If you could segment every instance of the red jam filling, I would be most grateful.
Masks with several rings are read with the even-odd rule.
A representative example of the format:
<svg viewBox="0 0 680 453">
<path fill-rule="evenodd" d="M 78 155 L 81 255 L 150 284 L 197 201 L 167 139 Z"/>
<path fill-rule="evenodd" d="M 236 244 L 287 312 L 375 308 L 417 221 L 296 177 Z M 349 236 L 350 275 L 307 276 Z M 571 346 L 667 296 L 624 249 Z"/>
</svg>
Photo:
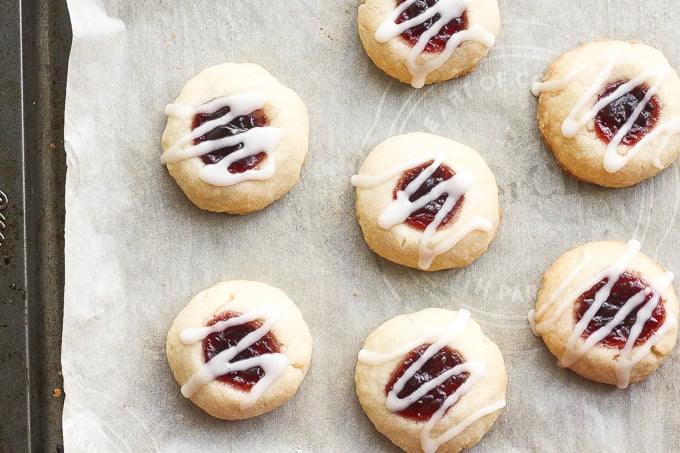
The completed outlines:
<svg viewBox="0 0 680 453">
<path fill-rule="evenodd" d="M 649 89 L 646 84 L 642 84 L 613 101 L 599 111 L 595 118 L 596 132 L 599 138 L 604 142 L 608 144 L 631 117 L 634 111 L 643 100 Z M 626 134 L 621 143 L 627 146 L 634 146 L 648 133 L 653 129 L 657 122 L 660 112 L 660 105 L 656 96 L 652 96 L 635 122 L 630 131 Z M 626 79 L 607 84 L 598 96 L 598 101 L 611 94 L 622 85 L 628 82 Z"/>
<path fill-rule="evenodd" d="M 210 141 L 240 134 L 250 129 L 257 127 L 265 127 L 269 125 L 269 121 L 262 109 L 258 109 L 247 115 L 237 117 L 227 124 L 216 127 L 210 131 L 194 140 L 193 144 L 195 145 L 205 141 Z M 234 162 L 228 167 L 228 171 L 233 174 L 241 173 L 255 168 L 266 158 L 266 153 L 262 151 Z M 243 143 L 236 144 L 238 145 L 224 147 L 207 154 L 200 156 L 202 161 L 207 165 L 217 163 L 229 155 L 243 148 Z M 231 109 L 227 106 L 213 113 L 199 113 L 194 116 L 192 124 L 192 130 L 209 121 L 224 117 Z"/>
<path fill-rule="evenodd" d="M 449 195 L 444 192 L 440 197 L 414 212 L 406 219 L 405 223 L 412 227 L 421 231 L 425 230 L 433 220 L 444 204 Z M 409 198 L 410 202 L 414 202 L 423 196 L 427 195 L 435 186 L 453 177 L 455 173 L 452 169 L 445 165 L 440 165 L 435 171 Z M 397 199 L 397 192 L 402 191 L 426 169 L 434 162 L 430 161 L 419 166 L 406 171 L 401 178 L 393 192 L 393 199 Z M 454 219 L 464 200 L 464 194 L 457 201 L 451 210 L 444 218 L 438 229 L 443 228 Z"/>
<path fill-rule="evenodd" d="M 627 301 L 641 291 L 645 290 L 649 285 L 641 279 L 633 275 L 624 272 L 613 286 L 610 295 L 597 312 L 582 335 L 585 340 L 594 332 L 611 321 Z M 649 300 L 653 298 L 654 293 L 650 292 L 628 315 L 622 322 L 617 325 L 607 337 L 600 341 L 600 345 L 614 348 L 623 349 L 637 318 L 638 313 Z M 662 300 L 660 299 L 650 318 L 644 325 L 641 333 L 634 343 L 638 346 L 650 339 L 663 323 L 666 315 Z M 609 279 L 605 278 L 579 297 L 575 305 L 575 323 L 579 322 L 593 303 L 597 292 L 608 283 Z"/>
<path fill-rule="evenodd" d="M 436 411 L 440 409 L 446 399 L 458 389 L 469 377 L 469 373 L 464 372 L 451 377 L 416 401 L 403 411 L 398 412 L 401 416 L 418 421 L 428 421 Z M 463 357 L 457 352 L 447 347 L 445 347 L 433 355 L 413 377 L 407 381 L 402 391 L 398 393 L 398 398 L 404 398 L 411 394 L 423 385 L 464 362 Z M 430 345 L 426 344 L 411 351 L 399 367 L 395 369 L 385 389 L 386 395 L 390 392 L 398 380 L 414 362 L 418 360 Z"/>
<path fill-rule="evenodd" d="M 223 331 L 211 334 L 202 341 L 204 359 L 206 363 L 219 353 L 238 344 L 245 336 L 259 328 L 262 324 L 258 321 L 252 321 L 239 325 L 229 327 Z M 244 391 L 249 391 L 265 374 L 261 367 L 257 366 L 246 370 L 231 372 L 220 376 L 216 379 Z M 278 353 L 280 349 L 279 344 L 271 332 L 244 350 L 233 358 L 230 363 L 270 353 Z M 206 326 L 211 326 L 219 322 L 238 316 L 238 314 L 226 312 L 212 319 Z"/>
<path fill-rule="evenodd" d="M 429 40 L 424 50 L 427 53 L 438 53 L 444 50 L 448 41 L 454 34 L 467 29 L 468 23 L 467 12 L 464 12 L 462 16 L 453 19 L 440 29 L 438 33 Z M 421 24 L 411 28 L 401 34 L 402 39 L 412 46 L 416 45 L 422 34 L 432 27 L 441 18 L 441 14 L 435 14 L 433 17 L 428 19 Z M 437 3 L 439 0 L 417 0 L 399 16 L 395 22 L 399 24 L 418 16 Z M 398 0 L 397 5 L 401 4 L 406 0 Z"/>
</svg>

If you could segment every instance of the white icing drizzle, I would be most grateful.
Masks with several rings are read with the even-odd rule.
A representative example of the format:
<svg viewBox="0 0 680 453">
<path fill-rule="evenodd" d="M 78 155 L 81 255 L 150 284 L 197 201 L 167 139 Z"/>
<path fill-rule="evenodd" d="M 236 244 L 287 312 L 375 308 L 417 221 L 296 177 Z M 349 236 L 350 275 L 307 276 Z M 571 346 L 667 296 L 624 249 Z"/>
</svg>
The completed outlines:
<svg viewBox="0 0 680 453">
<path fill-rule="evenodd" d="M 546 302 L 538 311 L 532 310 L 529 314 L 529 322 L 535 335 L 539 335 L 548 332 L 567 308 L 572 307 L 575 300 L 603 280 L 607 279 L 607 283 L 596 292 L 593 302 L 576 325 L 567 342 L 565 352 L 559 364 L 565 367 L 571 366 L 606 337 L 637 307 L 651 294 L 653 295 L 637 313 L 635 322 L 630 331 L 626 344 L 620 352 L 615 365 L 617 380 L 617 387 L 622 389 L 627 387 L 632 369 L 663 337 L 667 332 L 677 325 L 678 320 L 672 313 L 666 312 L 666 319 L 651 338 L 634 350 L 635 343 L 639 337 L 646 322 L 650 320 L 664 290 L 670 285 L 674 278 L 673 273 L 667 272 L 651 284 L 628 299 L 618 311 L 614 318 L 605 325 L 593 332 L 584 341 L 580 338 L 608 298 L 614 285 L 625 271 L 630 262 L 640 250 L 641 246 L 637 240 L 631 240 L 625 253 L 614 263 L 600 272 L 562 299 L 555 312 L 549 319 L 536 324 L 536 319 L 546 313 L 560 298 L 566 289 L 592 257 L 588 250 L 584 249 L 584 256 L 578 265 L 560 285 Z"/>
<path fill-rule="evenodd" d="M 431 433 L 438 422 L 443 418 L 447 411 L 469 391 L 479 380 L 483 378 L 486 371 L 483 362 L 466 362 L 446 371 L 435 378 L 422 385 L 412 393 L 403 398 L 397 397 L 406 384 L 436 353 L 442 349 L 454 338 L 462 334 L 470 318 L 470 312 L 466 310 L 460 310 L 454 320 L 449 326 L 424 334 L 414 341 L 407 343 L 393 351 L 382 353 L 365 350 L 360 351 L 358 357 L 359 362 L 372 366 L 382 365 L 398 359 L 402 357 L 412 350 L 428 342 L 435 340 L 416 361 L 412 363 L 409 367 L 395 383 L 386 398 L 386 408 L 391 412 L 398 412 L 402 411 L 453 376 L 463 373 L 469 374 L 465 382 L 446 398 L 442 405 L 431 417 L 420 433 L 421 446 L 425 453 L 433 453 L 443 444 L 459 434 L 470 425 L 479 419 L 500 410 L 506 405 L 506 401 L 499 401 L 478 410 L 439 436 L 432 439 Z"/>
<path fill-rule="evenodd" d="M 431 161 L 433 162 L 402 190 L 398 191 L 396 197 L 381 214 L 378 220 L 379 226 L 384 229 L 389 229 L 396 225 L 403 223 L 410 215 L 446 193 L 448 197 L 432 221 L 423 232 L 419 247 L 419 257 L 418 266 L 422 269 L 428 269 L 435 258 L 453 248 L 457 243 L 474 230 L 488 231 L 492 230 L 492 222 L 488 219 L 480 217 L 475 217 L 465 224 L 454 234 L 448 236 L 438 244 L 431 244 L 439 226 L 453 209 L 460 198 L 473 183 L 474 179 L 472 174 L 465 172 L 456 173 L 452 178 L 441 182 L 434 187 L 426 194 L 412 202 L 409 199 L 436 170 L 443 163 L 443 157 L 437 154 L 427 157 L 413 160 L 376 175 L 355 175 L 350 179 L 353 185 L 360 188 L 371 188 L 384 183 L 410 169 Z"/>
<path fill-rule="evenodd" d="M 637 315 L 636 321 L 631 329 L 629 337 L 619 356 L 616 366 L 617 384 L 618 388 L 625 388 L 629 382 L 632 369 L 636 363 L 649 353 L 652 347 L 660 342 L 667 332 L 676 326 L 678 322 L 675 316 L 669 313 L 665 313 L 667 318 L 650 339 L 640 346 L 638 350 L 634 353 L 635 341 L 638 339 L 647 320 L 651 318 L 660 298 L 661 294 L 666 287 L 670 285 L 674 278 L 673 272 L 666 272 L 660 279 L 652 284 L 651 288 L 646 288 L 643 292 L 646 297 L 652 290 L 654 295 L 639 311 Z"/>
<path fill-rule="evenodd" d="M 416 0 L 406 0 L 397 7 L 378 28 L 375 34 L 375 39 L 379 42 L 386 42 L 400 35 L 409 29 L 419 25 L 439 14 L 440 18 L 434 22 L 432 26 L 422 34 L 416 44 L 409 53 L 407 59 L 407 67 L 412 76 L 411 85 L 415 88 L 420 88 L 424 86 L 427 75 L 441 66 L 447 61 L 461 43 L 467 41 L 476 41 L 490 48 L 495 44 L 495 38 L 493 34 L 477 24 L 454 34 L 447 42 L 443 51 L 435 58 L 423 64 L 419 64 L 415 61 L 424 51 L 429 41 L 434 37 L 452 20 L 462 16 L 470 4 L 472 0 L 440 0 L 421 14 L 399 24 L 395 22 L 401 14 L 416 2 Z"/>
<path fill-rule="evenodd" d="M 188 345 L 200 342 L 213 333 L 221 332 L 230 327 L 240 325 L 257 320 L 264 320 L 260 327 L 248 334 L 235 345 L 219 353 L 197 370 L 181 388 L 182 395 L 188 398 L 192 396 L 203 386 L 213 381 L 218 377 L 230 372 L 243 371 L 256 367 L 261 367 L 264 371 L 264 377 L 257 382 L 251 389 L 241 405 L 242 409 L 251 407 L 266 390 L 272 384 L 276 381 L 285 370 L 288 365 L 288 360 L 284 354 L 278 353 L 269 353 L 231 363 L 233 358 L 268 334 L 281 315 L 281 307 L 272 304 L 260 311 L 241 314 L 205 327 L 184 329 L 180 334 L 180 341 Z"/>
<path fill-rule="evenodd" d="M 282 129 L 271 127 L 256 127 L 239 134 L 203 142 L 193 145 L 194 140 L 220 126 L 226 125 L 239 116 L 244 116 L 264 107 L 267 101 L 266 93 L 258 91 L 221 97 L 197 107 L 174 104 L 168 105 L 165 110 L 167 115 L 182 118 L 191 118 L 197 114 L 209 114 L 214 113 L 225 107 L 229 107 L 229 112 L 223 116 L 207 122 L 184 135 L 161 155 L 162 163 L 173 163 L 208 154 L 222 148 L 242 144 L 242 148 L 230 154 L 215 164 L 208 164 L 199 170 L 199 176 L 204 182 L 217 186 L 228 186 L 249 180 L 264 180 L 270 178 L 275 173 L 275 164 L 272 155 L 282 135 Z M 229 166 L 239 160 L 254 155 L 262 151 L 267 155 L 259 167 L 240 173 L 232 173 L 228 171 Z"/>
<path fill-rule="evenodd" d="M 429 435 L 435 424 L 434 421 L 436 417 L 442 418 L 445 413 L 441 413 L 443 406 L 435 413 L 421 433 L 420 438 L 423 449 L 425 453 L 434 453 L 443 444 L 447 442 L 465 430 L 469 426 L 478 420 L 484 417 L 502 409 L 506 406 L 506 400 L 501 400 L 479 409 L 464 420 L 438 437 L 433 439 Z M 468 383 L 466 382 L 459 390 Z M 454 397 L 455 393 L 449 397 Z"/>
<path fill-rule="evenodd" d="M 606 60 L 606 64 L 574 106 L 562 125 L 562 134 L 568 138 L 573 138 L 607 105 L 649 80 L 654 81 L 627 121 L 617 132 L 607 146 L 603 162 L 604 169 L 610 173 L 615 173 L 625 167 L 629 161 L 651 142 L 663 135 L 663 139 L 653 159 L 653 164 L 660 169 L 664 168 L 660 158 L 662 152 L 666 147 L 671 137 L 680 133 L 680 118 L 676 117 L 656 126 L 650 131 L 634 146 L 619 150 L 623 140 L 630 131 L 650 100 L 656 94 L 670 72 L 672 68 L 665 62 L 660 63 L 636 76 L 620 86 L 613 92 L 596 102 L 589 108 L 591 101 L 611 77 L 618 60 L 618 55 L 617 51 L 612 51 L 588 64 L 580 66 L 571 71 L 562 79 L 534 83 L 532 87 L 532 93 L 538 97 L 541 93 L 562 90 L 583 71 Z"/>
<path fill-rule="evenodd" d="M 530 310 L 528 318 L 533 334 L 537 336 L 550 330 L 552 326 L 567 308 L 571 306 L 571 302 L 583 292 L 578 293 L 578 289 L 565 298 L 555 311 L 551 318 L 536 325 L 536 317 L 542 317 L 545 312 L 556 302 L 558 297 L 561 296 L 564 291 L 590 260 L 593 257 L 587 249 L 583 249 L 583 257 L 581 261 L 558 287 L 548 300 L 542 305 L 538 311 L 534 310 Z"/>
</svg>

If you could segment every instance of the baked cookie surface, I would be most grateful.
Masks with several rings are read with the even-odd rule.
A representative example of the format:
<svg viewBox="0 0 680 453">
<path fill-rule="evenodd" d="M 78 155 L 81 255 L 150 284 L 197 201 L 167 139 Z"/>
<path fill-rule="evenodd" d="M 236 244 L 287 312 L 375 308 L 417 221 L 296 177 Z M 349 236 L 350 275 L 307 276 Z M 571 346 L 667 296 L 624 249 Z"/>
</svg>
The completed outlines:
<svg viewBox="0 0 680 453">
<path fill-rule="evenodd" d="M 377 254 L 398 264 L 429 271 L 467 266 L 485 252 L 495 235 L 500 219 L 497 185 L 494 176 L 480 155 L 472 149 L 455 141 L 427 133 L 411 133 L 390 138 L 379 144 L 366 158 L 359 171 L 351 180 L 356 189 L 356 214 L 367 244 Z"/>
<path fill-rule="evenodd" d="M 462 76 L 472 72 L 494 44 L 500 25 L 497 0 L 364 0 L 358 11 L 358 26 L 360 38 L 368 55 L 377 66 L 389 75 L 416 88 Z"/>
<path fill-rule="evenodd" d="M 245 214 L 262 209 L 286 194 L 298 180 L 307 153 L 309 137 L 309 120 L 305 105 L 295 92 L 283 86 L 263 68 L 254 64 L 227 63 L 205 69 L 186 83 L 175 102 L 166 107 L 168 122 L 162 138 L 163 155 L 162 160 L 177 183 L 191 201 L 202 209 L 233 214 Z"/>
<path fill-rule="evenodd" d="M 640 251 L 640 243 L 633 240 L 627 244 L 613 241 L 592 242 L 575 248 L 562 255 L 544 274 L 535 309 L 529 315 L 529 321 L 535 334 L 540 335 L 551 353 L 556 356 L 560 364 L 589 379 L 623 388 L 648 377 L 660 366 L 675 346 L 678 332 L 678 300 L 672 284 L 673 274 L 664 270 Z"/>
<path fill-rule="evenodd" d="M 361 405 L 375 428 L 405 452 L 455 452 L 474 446 L 492 426 L 505 404 L 507 378 L 503 358 L 497 346 L 485 336 L 478 325 L 466 310 L 455 311 L 431 308 L 407 315 L 400 315 L 384 323 L 368 336 L 358 358 L 355 374 L 356 391 Z"/>
<path fill-rule="evenodd" d="M 583 45 L 561 56 L 551 64 L 542 83 L 533 85 L 533 93 L 539 96 L 538 119 L 540 131 L 562 168 L 577 179 L 607 187 L 625 187 L 634 185 L 657 174 L 673 163 L 680 151 L 680 80 L 661 52 L 640 42 L 594 41 Z"/>
<path fill-rule="evenodd" d="M 272 410 L 282 405 L 295 394 L 307 371 L 311 360 L 312 340 L 309 330 L 297 306 L 280 290 L 260 282 L 246 281 L 231 281 L 218 283 L 194 297 L 175 319 L 168 333 L 166 351 L 170 366 L 184 396 L 211 415 L 218 418 L 230 420 L 250 418 Z"/>
</svg>

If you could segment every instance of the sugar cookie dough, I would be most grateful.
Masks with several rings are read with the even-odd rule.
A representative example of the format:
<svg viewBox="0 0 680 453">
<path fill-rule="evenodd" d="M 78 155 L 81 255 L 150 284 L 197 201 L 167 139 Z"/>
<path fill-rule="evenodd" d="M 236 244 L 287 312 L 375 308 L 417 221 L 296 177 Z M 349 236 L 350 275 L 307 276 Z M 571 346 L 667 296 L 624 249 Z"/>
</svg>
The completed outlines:
<svg viewBox="0 0 680 453">
<path fill-rule="evenodd" d="M 384 323 L 368 336 L 358 358 L 355 375 L 356 390 L 361 405 L 376 429 L 405 451 L 411 453 L 457 452 L 475 446 L 491 427 L 505 406 L 507 378 L 503 358 L 497 346 L 485 336 L 478 325 L 466 310 L 455 311 L 431 308 L 412 314 L 398 316 Z"/>
<path fill-rule="evenodd" d="M 663 269 L 640 251 L 640 243 L 634 240 L 627 243 L 607 241 L 589 243 L 575 248 L 562 255 L 544 274 L 535 309 L 529 315 L 529 321 L 535 334 L 541 336 L 549 350 L 558 358 L 560 364 L 589 379 L 624 388 L 649 376 L 660 366 L 675 346 L 678 332 L 678 300 L 672 284 L 673 274 Z"/>
<path fill-rule="evenodd" d="M 562 168 L 577 179 L 607 187 L 625 187 L 634 185 L 657 174 L 673 163 L 680 151 L 680 79 L 661 52 L 640 42 L 597 41 L 585 44 L 563 55 L 553 62 L 546 74 L 543 82 L 533 85 L 533 93 L 539 96 L 538 117 L 540 131 Z"/>
<path fill-rule="evenodd" d="M 500 217 L 498 190 L 494 176 L 480 155 L 471 148 L 451 140 L 427 133 L 412 133 L 390 138 L 378 145 L 366 158 L 357 175 L 353 176 L 351 182 L 356 188 L 356 207 L 357 217 L 367 244 L 374 252 L 395 263 L 428 271 L 467 266 L 486 251 L 496 232 Z"/>
<path fill-rule="evenodd" d="M 230 420 L 250 418 L 270 411 L 282 405 L 295 394 L 309 368 L 312 346 L 311 335 L 299 309 L 282 291 L 262 283 L 250 281 L 231 281 L 218 283 L 194 297 L 175 319 L 168 333 L 166 351 L 169 363 L 183 395 L 212 416 Z"/>
<path fill-rule="evenodd" d="M 368 55 L 379 68 L 389 75 L 416 88 L 462 76 L 472 72 L 494 44 L 500 25 L 497 0 L 364 0 L 358 11 L 358 26 L 360 38 Z"/>
<path fill-rule="evenodd" d="M 295 92 L 283 86 L 263 68 L 254 64 L 227 63 L 217 66 L 209 67 L 187 82 L 175 102 L 166 107 L 168 122 L 162 138 L 163 155 L 162 160 L 177 183 L 191 201 L 202 209 L 233 214 L 245 214 L 262 209 L 286 194 L 298 180 L 308 147 L 309 121 L 305 105 Z"/>
</svg>

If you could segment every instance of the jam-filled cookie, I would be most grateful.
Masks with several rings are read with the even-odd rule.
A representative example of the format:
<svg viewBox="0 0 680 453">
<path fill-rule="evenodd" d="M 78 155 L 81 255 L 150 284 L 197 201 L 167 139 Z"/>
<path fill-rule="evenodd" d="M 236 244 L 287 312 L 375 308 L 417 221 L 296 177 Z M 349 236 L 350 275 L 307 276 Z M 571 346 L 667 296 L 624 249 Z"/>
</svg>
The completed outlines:
<svg viewBox="0 0 680 453">
<path fill-rule="evenodd" d="M 494 176 L 480 155 L 471 148 L 451 140 L 427 133 L 411 133 L 390 138 L 380 144 L 367 156 L 358 174 L 352 177 L 351 182 L 356 188 L 356 205 L 357 217 L 368 246 L 379 255 L 398 264 L 429 271 L 467 266 L 486 251 L 496 232 L 500 217 L 498 190 Z"/>
<path fill-rule="evenodd" d="M 356 390 L 361 405 L 377 430 L 406 452 L 456 452 L 476 445 L 498 417 L 505 404 L 507 377 L 502 355 L 497 346 L 483 334 L 482 330 L 466 310 L 455 311 L 440 309 L 428 309 L 409 315 L 400 315 L 384 323 L 368 336 L 358 358 L 355 376 Z"/>
<path fill-rule="evenodd" d="M 358 25 L 360 38 L 368 55 L 379 68 L 389 75 L 416 88 L 462 76 L 472 72 L 494 44 L 500 25 L 497 0 L 364 0 L 358 11 Z"/>
<path fill-rule="evenodd" d="M 260 282 L 246 281 L 231 281 L 218 283 L 194 297 L 175 319 L 168 333 L 166 351 L 169 363 L 183 395 L 212 416 L 229 420 L 250 418 L 272 410 L 282 405 L 295 394 L 303 379 L 310 364 L 312 345 L 311 335 L 299 309 L 282 291 Z"/>
<path fill-rule="evenodd" d="M 543 82 L 533 85 L 533 93 L 539 97 L 538 119 L 540 130 L 547 144 L 553 151 L 560 165 L 577 179 L 607 187 L 624 187 L 631 186 L 657 174 L 670 165 L 677 157 L 680 150 L 680 78 L 660 51 L 638 42 L 598 41 L 585 44 L 563 55 L 553 62 L 546 74 Z"/>
<path fill-rule="evenodd" d="M 263 208 L 285 195 L 298 180 L 308 147 L 309 121 L 305 105 L 295 92 L 283 86 L 263 68 L 254 64 L 227 63 L 205 69 L 186 83 L 175 102 L 166 107 L 168 122 L 162 138 L 162 160 L 170 173 L 191 201 L 202 209 L 233 214 L 246 214 Z"/>
<path fill-rule="evenodd" d="M 557 357 L 561 366 L 567 367 L 586 378 L 624 388 L 649 376 L 660 366 L 675 346 L 678 332 L 678 300 L 672 284 L 674 276 L 660 267 L 640 251 L 640 243 L 633 240 L 628 243 L 606 241 L 589 243 L 575 248 L 562 255 L 545 273 L 534 310 L 529 315 L 529 321 L 535 334 L 541 336 L 551 353 Z"/>
</svg>

